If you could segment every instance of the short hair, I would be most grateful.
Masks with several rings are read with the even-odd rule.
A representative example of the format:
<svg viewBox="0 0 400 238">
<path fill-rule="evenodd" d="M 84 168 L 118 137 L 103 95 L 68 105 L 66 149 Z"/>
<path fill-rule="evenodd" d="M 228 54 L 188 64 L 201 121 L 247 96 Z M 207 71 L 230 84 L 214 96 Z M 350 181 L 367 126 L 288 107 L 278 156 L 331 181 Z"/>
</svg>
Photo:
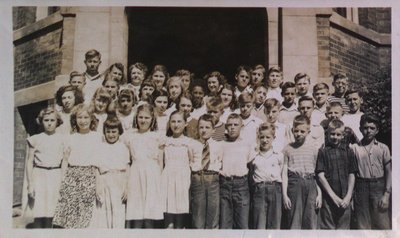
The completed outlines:
<svg viewBox="0 0 400 238">
<path fill-rule="evenodd" d="M 261 133 L 261 131 L 267 130 L 273 132 L 271 133 L 275 136 L 276 129 L 274 124 L 268 122 L 264 122 L 261 124 L 260 125 L 257 130 L 257 138 Z"/>
<path fill-rule="evenodd" d="M 84 74 L 80 73 L 77 71 L 72 71 L 70 74 L 70 79 L 69 79 L 71 82 L 72 78 L 76 77 L 80 77 L 84 79 L 85 82 L 86 80 L 86 76 L 85 78 Z"/>
<path fill-rule="evenodd" d="M 229 107 L 232 111 L 238 108 L 239 107 L 235 92 L 235 87 L 228 83 L 225 83 L 222 88 L 220 92 L 219 93 L 220 96 L 224 88 L 225 89 L 230 90 L 232 93 L 232 99 L 229 105 Z"/>
<path fill-rule="evenodd" d="M 95 117 L 93 107 L 82 103 L 80 104 L 79 104 L 73 109 L 70 117 L 71 127 L 72 132 L 79 132 L 79 128 L 77 124 L 77 115 L 78 113 L 86 111 L 89 115 L 90 119 L 90 127 L 89 127 L 91 131 L 95 131 L 97 127 L 98 123 L 98 119 Z"/>
<path fill-rule="evenodd" d="M 371 113 L 366 113 L 362 115 L 360 121 L 360 127 L 363 127 L 365 123 L 371 123 L 375 124 L 378 129 L 380 128 L 381 123 L 379 117 Z"/>
<path fill-rule="evenodd" d="M 309 96 L 305 95 L 307 96 L 303 96 L 299 98 L 298 105 L 302 104 L 301 103 L 301 102 L 306 101 L 311 101 L 313 104 L 314 106 L 315 103 L 313 98 Z"/>
<path fill-rule="evenodd" d="M 105 121 L 103 125 L 103 134 L 105 134 L 106 129 L 118 129 L 119 135 L 122 135 L 124 131 L 123 127 L 121 122 L 116 115 L 108 115 L 106 120 Z"/>
<path fill-rule="evenodd" d="M 333 76 L 333 83 L 340 79 L 347 79 L 348 81 L 348 78 L 346 74 L 341 72 L 336 74 Z"/>
<path fill-rule="evenodd" d="M 249 66 L 241 65 L 236 69 L 236 74 L 234 75 L 237 75 L 242 71 L 248 72 L 247 73 L 251 79 L 251 68 Z"/>
<path fill-rule="evenodd" d="M 329 86 L 325 83 L 321 82 L 323 83 L 318 83 L 314 85 L 313 89 L 313 93 L 314 93 L 320 90 L 324 90 L 324 89 L 328 91 L 329 93 Z"/>
<path fill-rule="evenodd" d="M 194 74 L 192 74 L 189 70 L 185 69 L 180 69 L 176 71 L 175 76 L 184 76 L 188 75 L 189 76 L 191 81 L 192 81 Z"/>
<path fill-rule="evenodd" d="M 142 71 L 143 73 L 144 78 L 145 80 L 148 70 L 148 69 L 146 65 L 140 62 L 137 62 L 133 64 L 128 68 L 128 83 L 131 83 L 132 79 L 131 78 L 131 71 L 134 69 L 132 68 L 136 68 Z"/>
<path fill-rule="evenodd" d="M 193 105 L 193 99 L 192 94 L 189 93 L 191 92 L 185 91 L 187 92 L 183 92 L 178 98 L 176 102 L 176 109 L 179 110 L 180 110 L 180 105 L 179 105 L 183 97 L 184 98 L 190 100 L 192 103 L 192 111 L 194 110 Z"/>
<path fill-rule="evenodd" d="M 255 65 L 254 68 L 253 66 L 251 70 L 252 72 L 257 70 L 261 70 L 263 75 L 263 83 L 266 79 L 266 69 L 263 65 L 259 64 Z"/>
<path fill-rule="evenodd" d="M 331 103 L 327 105 L 326 110 L 327 112 L 330 111 L 331 108 L 340 107 L 343 111 L 343 107 L 341 103 L 339 102 L 331 102 Z"/>
<path fill-rule="evenodd" d="M 85 54 L 85 60 L 91 59 L 95 57 L 99 57 L 99 59 L 101 59 L 101 55 L 100 52 L 95 49 L 92 49 L 88 50 Z"/>
<path fill-rule="evenodd" d="M 361 99 L 363 95 L 363 94 L 360 90 L 352 89 L 348 90 L 347 90 L 345 94 L 345 98 L 347 98 L 348 95 L 356 93 L 358 94 Z"/>
<path fill-rule="evenodd" d="M 178 110 L 174 110 L 176 111 L 172 112 L 170 116 L 168 121 L 167 126 L 166 136 L 171 137 L 173 134 L 172 130 L 170 126 L 170 122 L 172 117 L 173 116 L 177 114 L 183 115 L 182 116 L 185 122 L 187 122 L 187 115 L 184 113 Z M 184 133 L 186 136 L 186 129 L 185 127 Z"/>
<path fill-rule="evenodd" d="M 253 103 L 254 99 L 254 98 L 253 94 L 246 92 L 242 92 L 244 93 L 241 93 L 238 99 L 239 105 L 241 105 L 245 103 Z"/>
<path fill-rule="evenodd" d="M 285 93 L 288 88 L 296 88 L 296 87 L 295 83 L 288 81 L 284 83 L 283 82 L 282 88 L 281 86 L 282 90 L 281 94 L 283 97 L 284 91 Z"/>
<path fill-rule="evenodd" d="M 143 88 L 147 86 L 148 87 L 152 87 L 155 91 L 156 87 L 156 86 L 153 81 L 147 79 L 143 81 L 140 87 L 139 92 L 139 98 L 143 97 L 142 96 L 142 92 Z"/>
<path fill-rule="evenodd" d="M 106 101 L 107 104 L 110 104 L 112 100 L 111 96 L 107 90 L 103 87 L 99 87 L 95 92 L 93 95 L 92 100 L 93 104 L 97 96 L 99 96 L 102 100 Z"/>
<path fill-rule="evenodd" d="M 169 78 L 170 77 L 167 69 L 166 66 L 162 65 L 155 65 L 152 70 L 150 74 L 149 75 L 149 79 L 153 80 L 152 79 L 152 77 L 155 72 L 162 72 L 164 74 L 165 78 L 164 84 L 165 86 L 165 83 Z"/>
<path fill-rule="evenodd" d="M 119 104 L 122 99 L 123 98 L 127 98 L 131 100 L 134 104 L 136 103 L 136 99 L 134 91 L 130 89 L 123 89 L 121 90 L 120 91 L 118 97 L 118 102 Z"/>
<path fill-rule="evenodd" d="M 282 74 L 282 71 L 280 67 L 278 66 L 274 66 L 270 67 L 268 71 L 268 75 L 269 75 L 274 72 Z"/>
<path fill-rule="evenodd" d="M 343 122 L 341 120 L 337 119 L 334 119 L 328 123 L 328 125 L 327 129 L 326 129 L 328 133 L 332 131 L 333 130 L 339 129 L 339 128 L 343 129 L 344 132 L 345 127 Z"/>
<path fill-rule="evenodd" d="M 272 108 L 277 106 L 279 108 L 281 105 L 279 101 L 275 98 L 269 98 L 265 100 L 264 105 L 266 111 L 270 111 Z"/>
<path fill-rule="evenodd" d="M 62 100 L 62 95 L 66 92 L 70 91 L 74 93 L 75 101 L 75 105 L 79 104 L 84 102 L 84 99 L 82 91 L 75 86 L 69 85 L 63 85 L 65 86 L 61 86 L 57 91 L 55 96 L 57 105 L 63 107 Z"/>
<path fill-rule="evenodd" d="M 127 83 L 127 80 L 124 72 L 124 68 L 125 68 L 123 64 L 118 62 L 116 63 L 115 63 L 111 65 L 110 66 L 105 72 L 106 75 L 110 74 L 112 69 L 113 68 L 115 67 L 116 68 L 122 72 L 122 77 L 120 82 L 117 82 L 122 85 Z"/>
<path fill-rule="evenodd" d="M 109 74 L 107 74 L 104 79 L 102 83 L 102 86 L 106 86 L 105 85 L 107 81 L 112 81 L 116 82 L 117 87 L 119 90 L 120 83 L 116 80 L 110 77 L 112 76 Z"/>
<path fill-rule="evenodd" d="M 167 99 L 167 108 L 169 108 L 171 103 L 171 101 L 168 94 L 165 90 L 161 89 L 163 90 L 154 90 L 152 94 L 149 97 L 149 99 L 152 103 L 154 107 L 155 105 L 155 101 L 158 97 L 163 96 L 165 96 Z"/>
<path fill-rule="evenodd" d="M 199 121 L 201 120 L 206 121 L 211 123 L 213 130 L 215 127 L 215 120 L 214 116 L 213 116 L 209 114 L 203 114 L 203 115 L 199 117 L 198 122 L 201 122 Z M 199 126 L 200 123 L 198 123 Z"/>
<path fill-rule="evenodd" d="M 298 115 L 294 118 L 293 123 L 293 128 L 294 128 L 300 125 L 308 125 L 309 127 L 310 123 L 310 119 L 307 116 L 303 115 Z"/>
<path fill-rule="evenodd" d="M 43 124 L 43 119 L 45 115 L 55 114 L 56 116 L 56 125 L 57 127 L 62 124 L 63 124 L 63 120 L 62 120 L 60 115 L 54 107 L 48 107 L 43 109 L 39 112 L 39 113 L 36 119 L 36 121 L 42 128 Z"/>
<path fill-rule="evenodd" d="M 235 113 L 231 113 L 227 118 L 226 122 L 229 122 L 227 121 L 233 119 L 239 119 L 243 124 L 243 120 L 239 114 Z M 226 125 L 228 123 L 224 124 Z"/>
<path fill-rule="evenodd" d="M 156 117 L 155 113 L 154 108 L 152 105 L 148 104 L 141 104 L 137 109 L 136 115 L 133 122 L 133 127 L 139 129 L 139 126 L 137 122 L 138 119 L 137 118 L 139 114 L 139 112 L 144 111 L 150 112 L 149 113 L 152 118 L 151 124 L 149 129 L 151 130 L 149 131 L 156 131 L 158 128 Z"/>
<path fill-rule="evenodd" d="M 218 96 L 214 96 L 216 97 L 211 97 L 206 103 L 207 110 L 212 109 L 222 110 L 224 109 L 224 105 L 222 99 Z"/>
<path fill-rule="evenodd" d="M 227 81 L 224 75 L 222 74 L 218 71 L 213 71 L 209 73 L 204 76 L 204 80 L 206 83 L 206 84 L 208 83 L 208 79 L 212 77 L 216 77 L 218 81 L 221 86 L 225 84 Z M 208 94 L 210 93 L 208 87 L 206 87 L 207 92 L 205 93 Z M 219 90 L 218 93 L 220 92 Z"/>
<path fill-rule="evenodd" d="M 310 84 L 310 79 L 309 75 L 308 75 L 305 73 L 301 72 L 301 73 L 296 74 L 294 78 L 295 85 L 296 84 L 301 80 L 299 79 L 306 78 Z"/>
</svg>

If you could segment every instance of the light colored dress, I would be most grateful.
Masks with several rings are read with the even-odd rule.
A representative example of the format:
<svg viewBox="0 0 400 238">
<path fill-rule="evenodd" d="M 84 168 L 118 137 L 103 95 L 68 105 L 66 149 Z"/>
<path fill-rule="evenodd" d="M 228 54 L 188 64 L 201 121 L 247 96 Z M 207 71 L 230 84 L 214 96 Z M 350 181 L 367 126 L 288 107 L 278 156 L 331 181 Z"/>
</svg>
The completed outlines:
<svg viewBox="0 0 400 238">
<path fill-rule="evenodd" d="M 71 132 L 71 126 L 70 119 L 71 113 L 67 113 L 61 110 L 61 111 L 58 112 L 63 122 L 61 125 L 56 128 L 56 132 L 58 133 L 65 134 L 70 134 Z"/>
<path fill-rule="evenodd" d="M 121 113 L 117 110 L 116 114 L 119 120 L 120 120 L 123 127 L 124 131 L 127 131 L 133 128 L 133 122 L 135 115 L 135 110 L 132 109 L 131 113 L 129 115 L 125 115 Z"/>
<path fill-rule="evenodd" d="M 104 123 L 107 118 L 108 114 L 106 113 L 100 114 L 94 113 L 95 117 L 98 119 L 98 123 L 96 131 L 100 133 L 103 133 L 103 127 Z"/>
<path fill-rule="evenodd" d="M 138 133 L 136 130 L 125 136 L 131 155 L 132 163 L 130 167 L 130 175 L 128 185 L 128 193 L 126 215 L 126 220 L 140 220 L 147 219 L 158 220 L 163 219 L 162 201 L 160 196 L 161 192 L 161 173 L 162 169 L 161 164 L 162 155 L 159 146 L 160 135 L 155 132 Z"/>
<path fill-rule="evenodd" d="M 189 213 L 189 192 L 191 177 L 190 162 L 200 159 L 203 147 L 200 142 L 185 136 L 178 137 L 180 138 L 167 137 L 164 144 L 164 156 L 165 166 L 162 175 L 162 180 L 161 184 L 164 209 L 165 213 L 180 214 Z"/>
<path fill-rule="evenodd" d="M 29 147 L 34 149 L 34 168 L 32 173 L 34 192 L 35 190 L 35 197 L 33 207 L 33 217 L 53 217 L 58 198 L 61 181 L 61 171 L 60 167 L 63 156 L 64 146 L 64 135 L 56 133 L 52 135 L 48 135 L 45 133 L 41 133 L 27 138 L 27 142 Z"/>
</svg>

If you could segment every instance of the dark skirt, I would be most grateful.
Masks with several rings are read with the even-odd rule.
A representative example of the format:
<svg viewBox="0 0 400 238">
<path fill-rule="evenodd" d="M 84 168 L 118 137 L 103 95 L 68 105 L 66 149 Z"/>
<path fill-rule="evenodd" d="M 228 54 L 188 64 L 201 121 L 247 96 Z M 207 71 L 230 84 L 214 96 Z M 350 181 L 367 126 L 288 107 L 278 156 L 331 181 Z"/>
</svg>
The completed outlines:
<svg viewBox="0 0 400 238">
<path fill-rule="evenodd" d="M 72 167 L 68 167 L 60 189 L 60 196 L 57 204 L 53 221 L 53 225 L 60 226 L 64 228 L 84 228 L 88 227 L 92 218 L 93 210 L 95 205 L 96 193 L 96 184 L 95 167 L 89 166 L 74 166 Z"/>
</svg>

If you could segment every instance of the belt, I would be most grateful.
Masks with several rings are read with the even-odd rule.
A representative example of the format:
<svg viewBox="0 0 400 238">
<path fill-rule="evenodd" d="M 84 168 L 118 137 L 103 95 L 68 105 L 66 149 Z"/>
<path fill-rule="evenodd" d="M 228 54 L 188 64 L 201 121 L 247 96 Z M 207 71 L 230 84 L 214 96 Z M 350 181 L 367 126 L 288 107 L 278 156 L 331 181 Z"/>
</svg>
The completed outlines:
<svg viewBox="0 0 400 238">
<path fill-rule="evenodd" d="M 122 173 L 126 172 L 126 169 L 110 169 L 112 170 L 108 170 L 100 173 L 102 175 L 109 173 Z"/>
<path fill-rule="evenodd" d="M 221 175 L 223 179 L 230 181 L 231 180 L 236 180 L 243 179 L 247 178 L 247 175 L 241 176 L 234 176 L 236 175 L 230 176 L 225 176 Z"/>
<path fill-rule="evenodd" d="M 288 177 L 298 178 L 309 179 L 314 178 L 315 176 L 315 174 L 314 173 L 302 174 L 298 174 L 288 171 Z"/>
<path fill-rule="evenodd" d="M 259 182 L 254 185 L 262 185 L 260 184 L 265 185 L 281 185 L 281 182 L 275 181 L 262 181 L 264 182 Z"/>
<path fill-rule="evenodd" d="M 62 167 L 60 166 L 50 167 L 46 167 L 38 165 L 34 165 L 35 168 L 46 169 L 46 170 L 59 169 Z"/>
<path fill-rule="evenodd" d="M 385 178 L 384 177 L 374 178 L 365 178 L 357 177 L 356 180 L 360 182 L 368 182 L 372 183 L 381 182 L 385 181 Z"/>
<path fill-rule="evenodd" d="M 193 170 L 192 175 L 217 175 L 220 173 L 215 171 L 209 170 L 200 170 L 198 171 L 194 171 Z"/>
</svg>

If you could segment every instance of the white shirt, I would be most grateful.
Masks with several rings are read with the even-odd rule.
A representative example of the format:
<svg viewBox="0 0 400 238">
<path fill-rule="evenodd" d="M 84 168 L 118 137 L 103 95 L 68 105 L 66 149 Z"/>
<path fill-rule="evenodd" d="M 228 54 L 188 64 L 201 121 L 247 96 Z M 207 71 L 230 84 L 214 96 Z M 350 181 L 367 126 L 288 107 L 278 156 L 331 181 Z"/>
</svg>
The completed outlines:
<svg viewBox="0 0 400 238">
<path fill-rule="evenodd" d="M 273 98 L 277 99 L 281 104 L 283 102 L 283 98 L 281 94 L 282 90 L 282 89 L 278 87 L 273 89 L 272 88 L 268 88 L 267 94 L 266 96 L 267 100 L 269 98 Z"/>
<path fill-rule="evenodd" d="M 222 149 L 223 153 L 222 158 L 222 165 L 221 174 L 226 177 L 233 176 L 243 176 L 248 174 L 247 163 L 251 161 L 253 152 L 254 151 L 253 147 L 244 140 L 239 137 L 236 141 L 232 142 L 226 141 L 222 142 Z"/>
<path fill-rule="evenodd" d="M 343 115 L 342 119 L 341 119 L 345 125 L 346 126 L 352 129 L 353 131 L 356 135 L 359 140 L 360 140 L 364 137 L 363 136 L 359 128 L 360 127 L 360 123 L 361 117 L 364 113 L 359 111 L 360 112 L 358 112 L 354 114 L 347 114 Z"/>
<path fill-rule="evenodd" d="M 257 131 L 258 127 L 264 122 L 262 120 L 254 116 L 255 115 L 250 115 L 247 119 L 243 120 L 243 127 L 241 128 L 240 137 L 241 138 L 247 141 L 248 141 L 249 144 L 256 145 L 257 137 Z"/>
<path fill-rule="evenodd" d="M 263 182 L 271 182 L 275 181 L 278 182 L 282 182 L 282 178 L 281 176 L 283 165 L 283 160 L 284 160 L 282 152 L 275 152 L 274 150 L 270 150 L 266 152 L 259 152 L 253 160 L 254 170 L 253 178 L 256 183 Z"/>
<path fill-rule="evenodd" d="M 67 144 L 71 151 L 68 160 L 68 164 L 75 166 L 99 166 L 99 149 L 102 145 L 102 134 L 95 132 L 90 131 L 90 132 L 86 134 L 74 133 L 69 136 L 68 135 Z"/>
<path fill-rule="evenodd" d="M 218 172 L 221 170 L 222 162 L 222 153 L 223 155 L 222 148 L 222 142 L 215 141 L 214 139 L 210 138 L 208 140 L 210 155 L 210 162 L 207 170 Z M 193 172 L 202 170 L 202 155 L 201 157 L 197 157 L 192 161 L 191 165 L 191 169 Z M 204 144 L 200 143 L 199 146 L 201 146 L 200 150 L 202 151 L 204 146 Z"/>
</svg>

